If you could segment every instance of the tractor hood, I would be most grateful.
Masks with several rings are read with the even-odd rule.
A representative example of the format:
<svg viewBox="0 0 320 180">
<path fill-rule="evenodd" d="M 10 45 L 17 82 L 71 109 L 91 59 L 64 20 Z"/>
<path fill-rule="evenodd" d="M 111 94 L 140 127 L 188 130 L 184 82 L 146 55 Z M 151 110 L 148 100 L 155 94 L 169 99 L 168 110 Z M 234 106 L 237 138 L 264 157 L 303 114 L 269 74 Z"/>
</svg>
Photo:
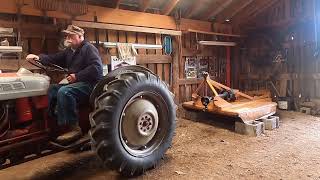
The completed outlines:
<svg viewBox="0 0 320 180">
<path fill-rule="evenodd" d="M 20 68 L 18 72 L 16 73 L 0 73 L 0 101 L 3 100 L 15 99 L 25 97 L 38 96 L 42 95 L 46 95 L 50 83 L 50 79 L 48 76 L 36 73 L 32 73 L 32 72 L 24 68 Z"/>
</svg>

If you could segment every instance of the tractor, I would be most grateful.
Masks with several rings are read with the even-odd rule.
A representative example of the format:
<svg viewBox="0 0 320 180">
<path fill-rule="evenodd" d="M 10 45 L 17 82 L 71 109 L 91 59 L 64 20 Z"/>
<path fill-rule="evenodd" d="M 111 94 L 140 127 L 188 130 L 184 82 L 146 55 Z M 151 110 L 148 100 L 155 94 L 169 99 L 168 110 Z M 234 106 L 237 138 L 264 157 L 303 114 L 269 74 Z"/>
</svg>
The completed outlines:
<svg viewBox="0 0 320 180">
<path fill-rule="evenodd" d="M 46 149 L 66 149 L 78 147 L 84 144 L 90 143 L 90 147 L 101 161 L 125 176 L 136 176 L 157 165 L 171 145 L 176 123 L 176 106 L 173 100 L 173 96 L 166 83 L 150 70 L 141 66 L 129 66 L 121 67 L 107 74 L 101 81 L 97 83 L 91 95 L 87 105 L 79 107 L 80 126 L 87 135 L 70 145 L 64 146 L 56 144 L 54 140 L 59 134 L 65 131 L 65 127 L 58 127 L 55 119 L 49 116 L 47 112 L 48 104 L 47 92 L 51 79 L 48 74 L 55 72 L 62 74 L 68 74 L 67 70 L 53 64 L 42 65 L 40 61 L 34 60 L 27 61 L 43 70 L 44 74 L 34 73 L 24 68 L 20 68 L 16 73 L 0 73 L 0 167 L 4 168 L 22 161 L 27 157 L 33 154 L 41 156 Z"/>
</svg>

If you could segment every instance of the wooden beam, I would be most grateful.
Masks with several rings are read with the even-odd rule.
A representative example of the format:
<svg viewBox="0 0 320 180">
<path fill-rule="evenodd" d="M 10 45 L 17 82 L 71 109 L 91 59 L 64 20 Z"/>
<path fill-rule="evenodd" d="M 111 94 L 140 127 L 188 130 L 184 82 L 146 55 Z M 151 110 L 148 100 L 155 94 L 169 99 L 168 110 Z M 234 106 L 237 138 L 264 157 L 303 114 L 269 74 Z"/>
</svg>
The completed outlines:
<svg viewBox="0 0 320 180">
<path fill-rule="evenodd" d="M 213 6 L 209 9 L 208 13 L 209 12 L 205 19 L 209 20 L 213 17 L 217 16 L 220 13 L 231 4 L 234 0 L 225 0 L 222 4 L 218 3 L 219 1 L 215 4 L 218 6 Z"/>
<path fill-rule="evenodd" d="M 191 32 L 203 34 L 207 34 L 220 36 L 233 37 L 240 37 L 238 38 L 243 37 L 247 37 L 243 35 L 233 34 L 229 34 L 221 33 L 213 32 L 201 31 L 192 29 L 188 29 L 187 32 Z"/>
<path fill-rule="evenodd" d="M 158 34 L 165 34 L 170 35 L 179 36 L 183 33 L 180 31 L 169 30 L 152 28 L 140 27 L 133 26 L 119 25 L 114 24 L 98 23 L 91 22 L 77 21 L 72 21 L 72 24 L 80 27 L 89 28 L 104 29 L 117 30 L 135 32 L 153 33 Z"/>
<path fill-rule="evenodd" d="M 151 2 L 150 0 L 140 0 L 139 5 L 140 3 L 140 10 L 141 12 L 145 12 L 149 7 Z"/>
<path fill-rule="evenodd" d="M 168 15 L 169 15 L 175 7 L 180 0 L 170 0 L 164 8 L 162 12 L 164 12 L 161 14 Z"/>
</svg>

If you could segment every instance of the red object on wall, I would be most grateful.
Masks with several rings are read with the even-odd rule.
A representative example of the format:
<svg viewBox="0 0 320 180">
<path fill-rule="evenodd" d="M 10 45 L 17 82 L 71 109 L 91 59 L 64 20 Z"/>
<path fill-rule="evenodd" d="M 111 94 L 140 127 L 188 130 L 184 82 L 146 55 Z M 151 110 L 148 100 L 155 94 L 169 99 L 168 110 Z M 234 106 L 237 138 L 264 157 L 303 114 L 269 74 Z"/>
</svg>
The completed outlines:
<svg viewBox="0 0 320 180">
<path fill-rule="evenodd" d="M 16 108 L 17 118 L 17 122 L 20 123 L 26 122 L 32 120 L 32 111 L 31 102 L 30 104 L 29 98 L 21 98 L 16 100 Z"/>
<path fill-rule="evenodd" d="M 229 87 L 231 87 L 231 61 L 230 63 L 231 59 L 230 61 L 231 57 L 231 47 L 227 46 L 229 47 L 226 47 L 226 85 Z"/>
</svg>

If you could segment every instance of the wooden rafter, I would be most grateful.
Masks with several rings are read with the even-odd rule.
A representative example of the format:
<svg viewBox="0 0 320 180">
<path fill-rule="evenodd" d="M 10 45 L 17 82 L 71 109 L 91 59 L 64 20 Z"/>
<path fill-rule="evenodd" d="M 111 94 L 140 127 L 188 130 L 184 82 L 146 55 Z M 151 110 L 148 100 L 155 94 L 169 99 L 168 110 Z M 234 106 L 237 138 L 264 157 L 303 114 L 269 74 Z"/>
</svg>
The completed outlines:
<svg viewBox="0 0 320 180">
<path fill-rule="evenodd" d="M 277 2 L 279 1 L 277 0 L 270 0 L 269 3 L 268 3 L 261 8 L 256 11 L 252 14 L 250 14 L 249 19 L 252 19 L 256 17 L 261 13 L 265 11 L 267 9 L 272 6 Z"/>
<path fill-rule="evenodd" d="M 189 7 L 185 13 L 184 12 L 184 17 L 187 18 L 191 18 L 194 13 L 197 9 L 203 5 L 202 2 L 202 0 L 196 0 L 198 1 L 193 1 L 193 2 L 190 7 L 190 9 Z"/>
<path fill-rule="evenodd" d="M 241 13 L 237 14 L 239 15 L 233 18 L 233 22 L 236 24 L 240 24 L 245 21 L 249 21 L 247 20 L 250 19 L 252 15 L 253 14 L 263 8 L 267 5 L 274 0 L 265 0 L 261 1 L 255 1 L 255 3 L 252 3 L 246 6 Z"/>
<path fill-rule="evenodd" d="M 213 5 L 208 9 L 206 14 L 204 14 L 203 19 L 209 20 L 213 17 L 217 16 L 220 13 L 226 8 L 234 1 L 236 0 L 224 0 L 223 2 L 221 1 L 215 1 Z"/>
<path fill-rule="evenodd" d="M 232 18 L 239 14 L 248 6 L 256 0 L 238 0 L 240 1 L 236 1 L 233 3 L 221 13 L 216 16 L 216 22 L 223 22 L 227 19 L 232 20 Z"/>
<path fill-rule="evenodd" d="M 177 4 L 180 0 L 170 0 L 166 5 L 163 10 L 162 13 L 163 14 L 165 15 L 169 15 L 176 6 Z"/>
<path fill-rule="evenodd" d="M 149 0 L 140 0 L 139 5 L 140 3 L 140 11 L 143 12 L 144 12 L 149 8 L 150 4 L 151 1 Z"/>
<path fill-rule="evenodd" d="M 234 11 L 231 12 L 230 16 L 227 17 L 230 19 L 234 17 L 234 16 L 240 12 L 254 1 L 256 0 L 247 0 L 243 3 L 242 4 L 242 5 Z"/>
</svg>

